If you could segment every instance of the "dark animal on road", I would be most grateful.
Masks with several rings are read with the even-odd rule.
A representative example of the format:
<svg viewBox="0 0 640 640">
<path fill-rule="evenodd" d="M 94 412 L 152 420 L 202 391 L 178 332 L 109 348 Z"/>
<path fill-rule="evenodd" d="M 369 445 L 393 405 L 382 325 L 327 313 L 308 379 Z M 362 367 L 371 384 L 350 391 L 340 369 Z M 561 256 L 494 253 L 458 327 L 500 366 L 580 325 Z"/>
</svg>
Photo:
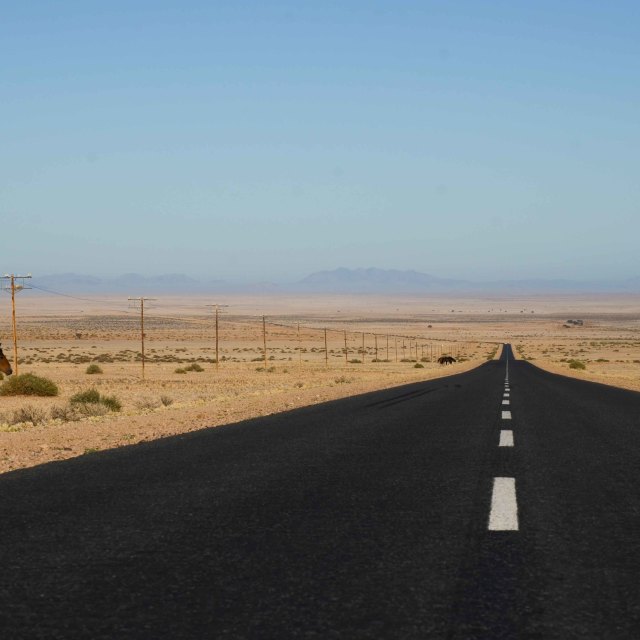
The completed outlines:
<svg viewBox="0 0 640 640">
<path fill-rule="evenodd" d="M 13 374 L 11 366 L 9 362 L 5 356 L 2 351 L 1 344 L 0 347 L 0 372 L 7 375 Z"/>
<path fill-rule="evenodd" d="M 441 356 L 438 360 L 438 364 L 445 365 L 452 364 L 456 362 L 456 359 L 451 356 Z"/>
</svg>

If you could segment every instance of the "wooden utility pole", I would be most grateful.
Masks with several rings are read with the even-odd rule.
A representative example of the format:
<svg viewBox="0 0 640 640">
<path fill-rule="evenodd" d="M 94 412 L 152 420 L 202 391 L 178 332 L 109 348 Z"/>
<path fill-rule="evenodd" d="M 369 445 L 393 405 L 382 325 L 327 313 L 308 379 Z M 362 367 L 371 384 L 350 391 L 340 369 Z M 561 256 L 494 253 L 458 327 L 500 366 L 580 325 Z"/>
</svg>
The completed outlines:
<svg viewBox="0 0 640 640">
<path fill-rule="evenodd" d="M 345 359 L 345 365 L 348 366 L 348 352 L 347 337 L 347 333 L 345 329 L 344 332 L 344 339 Z"/>
<path fill-rule="evenodd" d="M 386 338 L 386 353 L 385 358 L 388 363 L 389 361 L 389 336 L 387 333 Z"/>
<path fill-rule="evenodd" d="M 141 348 L 142 370 L 142 380 L 145 380 L 145 342 L 144 319 L 144 305 L 145 301 L 152 301 L 157 300 L 152 298 L 138 297 L 136 298 L 132 297 L 127 298 L 129 301 L 140 305 L 141 319 Z"/>
<path fill-rule="evenodd" d="M 298 347 L 299 363 L 300 369 L 302 366 L 302 359 L 301 344 L 300 329 L 300 325 L 301 324 L 297 323 L 297 335 Z"/>
<path fill-rule="evenodd" d="M 362 332 L 362 364 L 364 364 L 365 360 L 365 334 L 366 333 Z"/>
<path fill-rule="evenodd" d="M 394 337 L 395 349 L 395 361 L 397 364 L 398 360 L 398 352 L 397 337 Z"/>
<path fill-rule="evenodd" d="M 265 373 L 267 370 L 267 352 L 266 331 L 266 318 L 263 314 L 262 320 L 263 318 L 263 337 L 264 359 L 264 367 Z"/>
<path fill-rule="evenodd" d="M 215 349 L 216 371 L 220 370 L 219 369 L 219 364 L 220 360 L 219 355 L 219 320 L 220 308 L 225 308 L 230 305 L 211 304 L 206 306 L 214 309 L 215 313 Z"/>
<path fill-rule="evenodd" d="M 327 334 L 327 330 L 325 327 L 324 331 L 324 335 L 325 355 L 325 366 L 328 367 L 328 351 Z"/>
<path fill-rule="evenodd" d="M 378 347 L 377 334 L 374 334 L 375 348 L 375 361 L 378 362 Z"/>
<path fill-rule="evenodd" d="M 13 368 L 15 375 L 19 375 L 18 360 L 17 325 L 16 318 L 15 295 L 18 291 L 31 288 L 24 285 L 24 279 L 31 279 L 31 274 L 24 276 L 12 274 L 6 274 L 1 278 L 9 281 L 9 284 L 3 286 L 3 290 L 10 290 L 11 294 L 12 310 L 12 324 L 13 338 L 14 360 L 14 364 Z M 16 284 L 16 279 L 21 280 L 21 284 Z"/>
</svg>

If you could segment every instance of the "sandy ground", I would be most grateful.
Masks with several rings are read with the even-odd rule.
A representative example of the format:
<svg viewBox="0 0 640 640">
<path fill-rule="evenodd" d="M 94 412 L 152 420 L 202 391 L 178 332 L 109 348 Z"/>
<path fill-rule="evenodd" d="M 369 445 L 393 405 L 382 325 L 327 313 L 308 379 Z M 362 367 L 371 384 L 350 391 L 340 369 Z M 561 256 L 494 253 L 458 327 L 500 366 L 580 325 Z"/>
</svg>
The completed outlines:
<svg viewBox="0 0 640 640">
<path fill-rule="evenodd" d="M 640 297 L 625 296 L 501 298 L 334 296 L 227 296 L 219 325 L 219 368 L 215 363 L 215 327 L 208 298 L 162 298 L 145 308 L 145 380 L 141 379 L 140 313 L 121 299 L 74 299 L 44 296 L 25 290 L 19 297 L 19 373 L 29 372 L 52 379 L 61 389 L 57 398 L 0 397 L 0 472 L 254 417 L 396 385 L 465 371 L 499 355 L 498 343 L 511 342 L 516 354 L 548 370 L 640 391 Z M 122 402 L 122 411 L 70 421 L 50 417 L 53 409 L 67 407 L 71 395 L 93 388 Z M 10 313 L 7 297 L 0 299 L 0 333 L 6 355 L 12 360 Z M 434 362 L 440 354 L 454 354 L 461 362 L 447 368 Z M 267 359 L 265 368 L 261 314 L 266 316 Z M 101 366 L 103 373 L 89 376 L 85 371 L 91 363 Z M 37 424 L 19 419 L 19 411 L 27 412 Z M 586 369 L 569 368 L 575 359 L 584 364 Z M 204 371 L 175 372 L 196 365 Z M 327 353 L 325 358 L 325 327 L 327 331 Z"/>
</svg>

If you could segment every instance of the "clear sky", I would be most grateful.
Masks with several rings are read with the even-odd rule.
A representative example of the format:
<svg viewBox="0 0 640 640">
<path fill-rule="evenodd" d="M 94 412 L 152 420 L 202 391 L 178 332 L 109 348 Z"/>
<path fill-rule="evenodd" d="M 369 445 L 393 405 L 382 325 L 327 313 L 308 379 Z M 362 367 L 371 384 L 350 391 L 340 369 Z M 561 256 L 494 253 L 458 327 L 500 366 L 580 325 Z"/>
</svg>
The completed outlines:
<svg viewBox="0 0 640 640">
<path fill-rule="evenodd" d="M 317 270 L 340 266 L 415 269 L 441 276 L 480 279 L 503 277 L 625 278 L 640 275 L 640 4 L 636 1 L 433 1 L 267 0 L 201 1 L 73 0 L 0 2 L 0 271 L 47 274 L 71 271 L 101 275 L 178 272 L 204 278 L 291 281 Z"/>
</svg>

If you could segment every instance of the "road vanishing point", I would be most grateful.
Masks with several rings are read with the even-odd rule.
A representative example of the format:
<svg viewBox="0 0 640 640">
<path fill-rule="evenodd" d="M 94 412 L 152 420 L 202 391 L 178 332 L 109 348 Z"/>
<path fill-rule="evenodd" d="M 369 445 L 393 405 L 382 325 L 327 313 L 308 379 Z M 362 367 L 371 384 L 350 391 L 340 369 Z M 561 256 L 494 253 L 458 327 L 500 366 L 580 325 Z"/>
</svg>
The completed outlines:
<svg viewBox="0 0 640 640">
<path fill-rule="evenodd" d="M 372 638 L 465 639 L 469 638 L 606 639 L 640 639 L 640 394 L 547 373 L 527 362 L 515 360 L 508 344 L 500 358 L 466 373 L 335 401 L 248 421 L 0 475 L 0 637 L 4 639 L 147 638 L 347 639 Z"/>
</svg>

